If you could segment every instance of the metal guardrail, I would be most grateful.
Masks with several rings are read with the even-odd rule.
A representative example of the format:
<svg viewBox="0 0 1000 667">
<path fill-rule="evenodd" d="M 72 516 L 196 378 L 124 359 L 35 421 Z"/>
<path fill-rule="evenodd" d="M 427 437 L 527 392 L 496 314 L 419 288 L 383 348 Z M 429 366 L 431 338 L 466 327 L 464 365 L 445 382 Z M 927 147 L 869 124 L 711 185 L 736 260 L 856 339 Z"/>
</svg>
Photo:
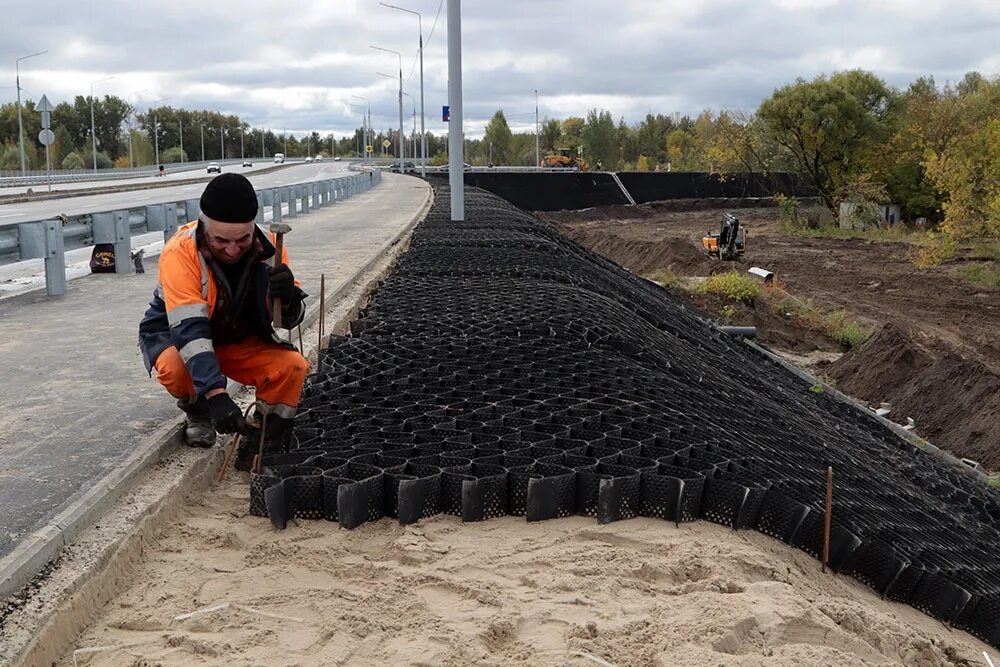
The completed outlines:
<svg viewBox="0 0 1000 667">
<path fill-rule="evenodd" d="M 159 168 L 155 165 L 141 167 L 100 169 L 95 172 L 91 169 L 73 170 L 52 170 L 52 183 L 80 182 L 124 179 L 156 176 Z M 21 177 L 18 171 L 4 172 L 0 171 L 0 188 L 49 184 L 48 172 L 41 170 L 26 171 L 26 176 Z M 206 168 L 208 164 L 219 163 L 224 166 L 242 164 L 243 159 L 229 159 L 222 161 L 218 160 L 190 161 L 182 163 L 163 163 L 167 171 L 172 173 L 201 170 Z M 248 157 L 247 160 L 260 163 L 272 163 L 272 157 L 262 158 Z M 302 159 L 286 159 L 285 163 L 299 163 Z"/>
<path fill-rule="evenodd" d="M 65 251 L 101 244 L 114 244 L 116 273 L 132 273 L 134 269 L 131 246 L 132 236 L 162 230 L 165 241 L 169 240 L 178 227 L 198 217 L 199 199 L 148 204 L 141 207 L 83 214 L 14 224 L 0 228 L 0 265 L 33 259 L 44 259 L 46 291 L 49 296 L 65 294 L 66 284 Z M 271 207 L 273 222 L 280 222 L 284 216 L 293 217 L 332 204 L 368 190 L 381 182 L 381 173 L 375 169 L 351 175 L 274 188 L 257 190 L 258 206 L 257 225 L 263 225 L 265 208 Z M 287 203 L 287 212 L 282 210 Z"/>
</svg>

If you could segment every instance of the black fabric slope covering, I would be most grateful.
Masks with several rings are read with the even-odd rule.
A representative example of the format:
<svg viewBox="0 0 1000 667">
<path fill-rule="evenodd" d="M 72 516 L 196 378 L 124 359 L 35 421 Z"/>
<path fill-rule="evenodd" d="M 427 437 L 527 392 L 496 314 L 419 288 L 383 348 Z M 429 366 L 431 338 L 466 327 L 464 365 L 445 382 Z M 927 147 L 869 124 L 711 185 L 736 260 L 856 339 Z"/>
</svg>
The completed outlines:
<svg viewBox="0 0 1000 667">
<path fill-rule="evenodd" d="M 427 219 L 415 229 L 411 246 L 345 337 L 331 337 L 305 387 L 292 452 L 273 458 L 254 484 L 253 514 L 267 514 L 262 493 L 271 485 L 286 484 L 287 517 L 323 517 L 350 528 L 388 515 L 407 523 L 442 511 L 473 522 L 510 514 L 537 520 L 579 514 L 605 522 L 645 515 L 675 522 L 705 519 L 740 529 L 754 528 L 818 557 L 821 551 L 826 467 L 835 467 L 831 567 L 1000 647 L 1000 499 L 996 493 L 904 441 L 869 416 L 822 394 L 751 348 L 717 332 L 659 288 L 572 243 L 530 215 L 487 193 L 467 188 L 465 223 L 448 221 L 448 188 L 440 188 Z"/>
</svg>

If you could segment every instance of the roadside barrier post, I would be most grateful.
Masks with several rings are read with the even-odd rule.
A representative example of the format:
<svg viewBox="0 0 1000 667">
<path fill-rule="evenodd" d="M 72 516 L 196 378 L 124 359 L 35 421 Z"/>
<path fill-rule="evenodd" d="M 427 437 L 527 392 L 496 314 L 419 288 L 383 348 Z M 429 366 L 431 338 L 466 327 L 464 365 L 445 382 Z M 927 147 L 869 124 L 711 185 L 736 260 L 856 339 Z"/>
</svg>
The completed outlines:
<svg viewBox="0 0 1000 667">
<path fill-rule="evenodd" d="M 163 227 L 164 242 L 167 242 L 174 234 L 178 226 L 178 208 L 176 203 L 168 203 L 164 205 L 164 229 Z"/>
<path fill-rule="evenodd" d="M 272 189 L 267 191 L 270 195 L 272 210 L 272 221 L 276 223 L 280 223 L 282 219 L 282 207 L 281 194 L 280 190 Z"/>
<path fill-rule="evenodd" d="M 61 219 L 18 224 L 19 256 L 20 260 L 44 258 L 46 291 L 49 296 L 57 296 L 65 293 L 66 278 L 64 240 Z"/>
</svg>

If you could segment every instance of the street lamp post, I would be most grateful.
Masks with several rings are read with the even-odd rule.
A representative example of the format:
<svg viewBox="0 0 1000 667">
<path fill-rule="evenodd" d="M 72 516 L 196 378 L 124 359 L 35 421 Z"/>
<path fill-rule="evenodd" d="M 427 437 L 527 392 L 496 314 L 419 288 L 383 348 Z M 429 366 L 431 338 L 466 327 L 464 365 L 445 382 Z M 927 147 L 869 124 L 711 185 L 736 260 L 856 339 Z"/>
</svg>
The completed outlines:
<svg viewBox="0 0 1000 667">
<path fill-rule="evenodd" d="M 352 95 L 352 97 L 366 102 L 367 110 L 367 122 L 364 111 L 362 112 L 363 128 L 363 140 L 366 148 L 371 142 L 370 131 L 371 133 L 370 106 L 370 101 L 366 98 L 356 95 Z M 366 162 L 368 161 L 368 154 L 366 149 L 364 155 Z"/>
<path fill-rule="evenodd" d="M 535 161 L 536 166 L 540 165 L 539 140 L 538 104 L 538 92 L 535 88 Z"/>
<path fill-rule="evenodd" d="M 180 154 L 181 163 L 185 163 L 185 156 L 183 142 L 183 120 L 179 118 L 179 132 Z"/>
<path fill-rule="evenodd" d="M 405 150 L 402 143 L 403 129 L 403 122 L 402 99 L 403 90 L 402 85 L 402 75 L 401 54 L 400 52 L 372 45 L 371 46 L 372 49 L 388 52 L 397 55 L 398 60 L 399 74 L 398 76 L 399 82 L 398 107 L 399 111 L 399 125 L 400 147 L 398 152 L 400 173 L 403 171 L 403 162 Z"/>
<path fill-rule="evenodd" d="M 241 125 L 240 129 L 241 135 L 241 160 L 245 160 L 244 145 L 244 129 L 242 125 Z"/>
<path fill-rule="evenodd" d="M 203 124 L 199 124 L 200 129 L 201 149 L 201 161 L 204 162 L 205 160 L 204 136 L 204 128 Z"/>
<path fill-rule="evenodd" d="M 461 0 L 447 0 L 448 85 L 448 100 L 450 112 L 448 145 L 449 149 L 449 176 L 451 221 L 464 221 L 464 182 L 463 121 L 462 64 L 461 15 Z"/>
<path fill-rule="evenodd" d="M 90 87 L 90 100 L 91 122 L 92 148 L 92 153 L 93 169 L 96 174 L 97 170 L 96 151 L 95 115 L 94 114 L 94 92 L 93 92 L 95 83 L 107 81 L 115 77 L 111 76 L 91 82 Z"/>
<path fill-rule="evenodd" d="M 365 108 L 364 106 L 352 103 L 348 103 L 350 107 L 353 107 L 360 110 L 362 118 L 362 135 L 360 140 L 366 147 L 368 143 Z M 359 143 L 358 150 L 358 157 L 360 158 L 363 156 L 362 145 Z"/>
<path fill-rule="evenodd" d="M 24 177 L 26 172 L 26 164 L 24 144 L 24 136 L 21 107 L 19 76 L 19 63 L 24 60 L 45 54 L 47 50 L 46 50 L 18 58 L 15 60 L 16 72 L 17 104 L 20 150 L 21 176 Z"/>
<path fill-rule="evenodd" d="M 423 55 L 422 22 L 422 17 L 420 13 L 412 10 L 383 2 L 379 2 L 384 6 L 418 16 L 419 44 L 420 76 L 421 124 L 421 175 L 426 176 L 427 147 L 426 143 L 424 97 Z M 416 156 L 415 150 L 413 155 Z"/>
<path fill-rule="evenodd" d="M 158 143 L 158 122 L 156 114 L 157 107 L 155 105 L 161 103 L 170 99 L 171 98 L 161 98 L 154 101 L 151 110 L 153 117 L 154 151 L 155 149 L 155 165 L 158 169 L 160 166 L 160 159 Z"/>
<path fill-rule="evenodd" d="M 225 160 L 224 143 L 224 126 L 220 125 L 220 162 Z"/>
</svg>

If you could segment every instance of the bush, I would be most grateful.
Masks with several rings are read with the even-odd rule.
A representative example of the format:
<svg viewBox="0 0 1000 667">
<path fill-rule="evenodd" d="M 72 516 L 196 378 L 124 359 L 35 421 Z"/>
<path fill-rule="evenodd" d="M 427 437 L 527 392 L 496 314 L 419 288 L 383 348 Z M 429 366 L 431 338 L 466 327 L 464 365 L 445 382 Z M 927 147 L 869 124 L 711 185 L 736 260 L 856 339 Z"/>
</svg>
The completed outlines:
<svg viewBox="0 0 1000 667">
<path fill-rule="evenodd" d="M 178 163 L 187 161 L 188 158 L 187 153 L 178 147 L 172 147 L 162 153 L 160 157 L 162 163 Z"/>
<path fill-rule="evenodd" d="M 677 275 L 667 268 L 662 268 L 654 271 L 643 276 L 646 279 L 655 282 L 663 287 L 670 287 L 677 284 L 680 281 Z"/>
<path fill-rule="evenodd" d="M 756 279 L 738 272 L 733 271 L 727 273 L 714 275 L 697 287 L 699 292 L 713 296 L 722 301 L 729 302 L 752 304 L 759 295 L 761 290 L 761 286 Z"/>
<path fill-rule="evenodd" d="M 953 258 L 957 252 L 958 246 L 957 240 L 953 236 L 930 232 L 925 239 L 908 253 L 908 257 L 918 268 L 927 268 L 941 265 L 945 260 Z"/>
<path fill-rule="evenodd" d="M 994 475 L 988 478 L 988 482 L 989 486 L 993 488 L 1000 488 L 1000 475 Z"/>
<path fill-rule="evenodd" d="M 65 170 L 79 170 L 85 168 L 84 160 L 79 154 L 74 151 L 69 153 L 64 159 L 61 166 Z"/>
<path fill-rule="evenodd" d="M 838 310 L 827 316 L 827 330 L 831 338 L 845 351 L 852 349 L 865 341 L 871 333 L 853 320 L 849 320 L 846 311 Z"/>
<path fill-rule="evenodd" d="M 959 271 L 959 273 L 963 279 L 979 287 L 990 289 L 1000 289 L 1000 262 L 990 262 L 986 263 L 973 263 L 962 267 Z"/>
</svg>

